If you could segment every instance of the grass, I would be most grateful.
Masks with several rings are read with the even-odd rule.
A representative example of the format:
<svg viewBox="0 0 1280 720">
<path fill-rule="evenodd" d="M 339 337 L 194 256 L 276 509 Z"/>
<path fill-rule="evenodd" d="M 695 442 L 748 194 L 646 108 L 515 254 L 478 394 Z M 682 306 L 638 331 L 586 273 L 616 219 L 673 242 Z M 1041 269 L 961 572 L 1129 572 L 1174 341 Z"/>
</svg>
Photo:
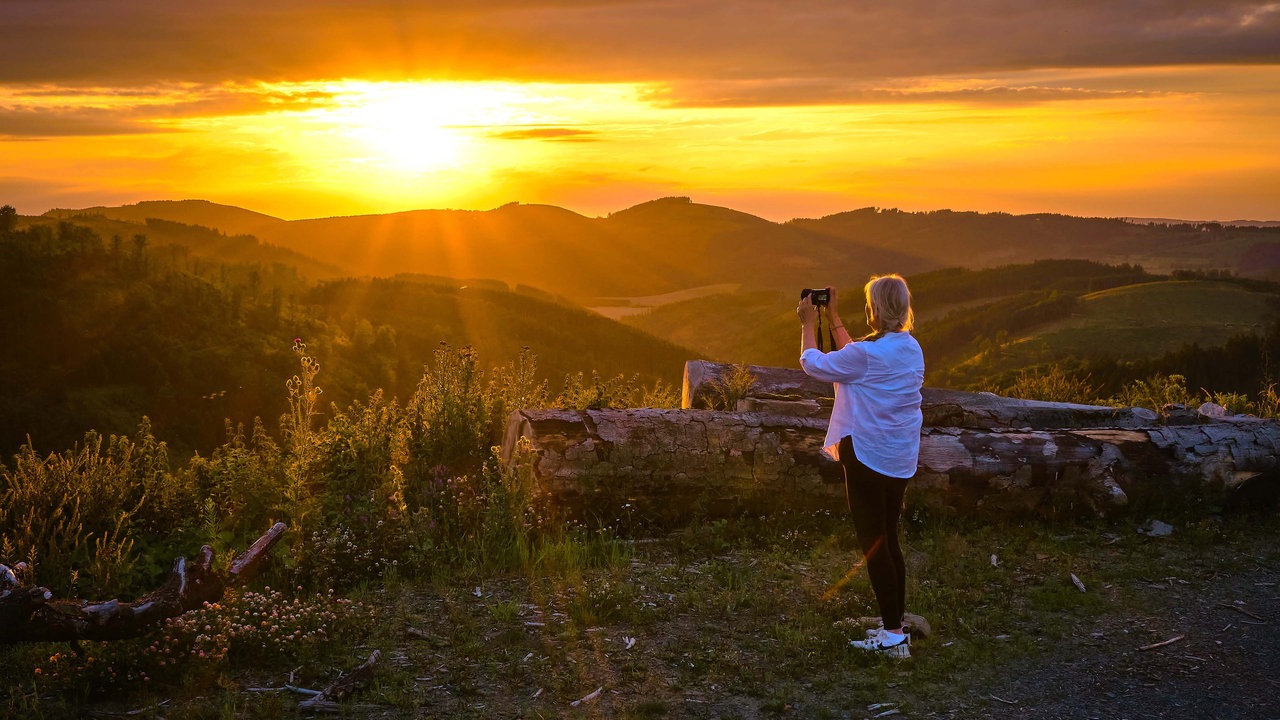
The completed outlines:
<svg viewBox="0 0 1280 720">
<path fill-rule="evenodd" d="M 378 646 L 388 657 L 376 684 L 355 700 L 384 707 L 391 715 L 566 717 L 863 717 L 867 706 L 888 701 L 910 716 L 980 702 L 957 688 L 981 688 L 1028 667 L 1058 662 L 1065 648 L 1145 611 L 1147 585 L 1173 576 L 1192 579 L 1280 560 L 1275 516 L 1220 520 L 1192 516 L 1166 517 L 1180 529 L 1170 538 L 1152 539 L 1135 533 L 1138 521 L 1005 525 L 914 517 L 904 535 L 910 574 L 908 608 L 933 623 L 934 637 L 917 639 L 914 659 L 898 663 L 856 653 L 846 643 L 862 632 L 846 619 L 875 614 L 868 583 L 859 571 L 852 533 L 845 518 L 822 514 L 710 522 L 653 537 L 618 540 L 613 551 L 597 546 L 589 560 L 500 577 L 452 578 L 436 585 L 407 581 L 366 590 L 357 598 L 379 614 L 369 633 L 336 655 L 309 656 L 233 669 L 194 694 L 180 686 L 157 686 L 145 695 L 75 706 L 23 692 L 27 685 L 8 677 L 8 708 L 31 717 L 52 717 L 168 701 L 164 717 L 291 717 L 297 704 L 293 696 L 245 692 L 248 686 L 282 686 L 293 669 L 315 686 Z M 6 651 L 5 665 L 45 650 L 29 647 Z M 1073 573 L 1086 585 L 1086 593 L 1074 586 Z"/>
<path fill-rule="evenodd" d="M 1099 357 L 1107 353 L 1123 358 L 1156 357 L 1194 342 L 1205 348 L 1222 345 L 1231 336 L 1251 331 L 1262 333 L 1275 314 L 1275 295 L 1256 292 L 1229 283 L 1206 281 L 1162 281 L 1120 287 L 1083 296 L 1082 311 L 1069 319 L 1047 324 L 1024 336 L 1013 339 L 996 353 L 984 354 L 959 365 L 962 376 L 966 367 L 990 376 L 1051 361 L 1075 358 Z"/>
</svg>

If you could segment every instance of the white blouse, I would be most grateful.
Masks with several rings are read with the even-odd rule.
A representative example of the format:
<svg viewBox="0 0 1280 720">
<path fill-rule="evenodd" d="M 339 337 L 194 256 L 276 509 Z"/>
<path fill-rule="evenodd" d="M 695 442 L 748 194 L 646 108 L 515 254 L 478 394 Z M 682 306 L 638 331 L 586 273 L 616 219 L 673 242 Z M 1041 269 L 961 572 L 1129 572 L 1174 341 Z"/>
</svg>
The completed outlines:
<svg viewBox="0 0 1280 720">
<path fill-rule="evenodd" d="M 837 461 L 839 442 L 845 436 L 851 436 L 856 457 L 869 468 L 884 475 L 900 478 L 911 478 L 917 470 L 922 422 L 921 395 L 924 373 L 923 352 L 910 332 L 887 333 L 875 341 L 854 341 L 836 351 L 825 353 L 813 348 L 804 350 L 799 362 L 807 374 L 817 379 L 834 383 L 835 400 L 823 451 Z"/>
</svg>

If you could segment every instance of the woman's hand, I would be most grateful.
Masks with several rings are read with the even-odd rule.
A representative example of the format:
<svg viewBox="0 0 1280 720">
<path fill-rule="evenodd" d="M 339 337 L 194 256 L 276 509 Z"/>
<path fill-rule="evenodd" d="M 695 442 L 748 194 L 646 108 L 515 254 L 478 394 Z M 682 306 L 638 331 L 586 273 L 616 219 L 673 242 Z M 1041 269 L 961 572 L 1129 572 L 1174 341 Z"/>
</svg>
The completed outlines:
<svg viewBox="0 0 1280 720">
<path fill-rule="evenodd" d="M 812 304 L 810 296 L 806 295 L 800 301 L 797 307 L 797 314 L 803 327 L 812 327 L 816 326 L 819 312 L 818 308 Z"/>
<path fill-rule="evenodd" d="M 828 314 L 834 324 L 840 324 L 840 316 L 838 310 L 838 300 L 836 288 L 830 286 L 826 288 L 829 294 L 829 299 L 827 307 Z"/>
</svg>

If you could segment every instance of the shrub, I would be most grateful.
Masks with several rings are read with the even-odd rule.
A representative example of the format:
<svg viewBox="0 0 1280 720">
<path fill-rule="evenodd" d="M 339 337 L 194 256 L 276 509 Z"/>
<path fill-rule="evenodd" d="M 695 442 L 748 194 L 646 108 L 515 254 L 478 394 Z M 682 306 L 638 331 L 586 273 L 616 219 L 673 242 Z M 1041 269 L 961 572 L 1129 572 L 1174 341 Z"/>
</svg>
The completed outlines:
<svg viewBox="0 0 1280 720">
<path fill-rule="evenodd" d="M 311 582 L 332 582 L 335 577 L 356 581 L 379 577 L 398 564 L 397 559 L 406 549 L 404 479 L 400 466 L 406 461 L 402 414 L 396 403 L 385 401 L 380 390 L 365 403 L 355 402 L 344 411 L 334 410 L 334 416 L 327 426 L 316 433 L 303 474 L 314 479 L 310 514 L 294 519 L 300 539 L 292 551 L 301 579 Z M 336 568 L 346 568 L 355 572 L 334 574 Z"/>
<path fill-rule="evenodd" d="M 134 534 L 139 528 L 174 536 L 195 521 L 195 498 L 168 470 L 167 450 L 151 436 L 149 423 L 144 419 L 135 442 L 124 436 L 103 437 L 92 430 L 73 449 L 41 458 L 28 442 L 14 458 L 14 468 L 0 467 L 0 547 L 9 562 L 24 560 L 32 567 L 32 581 L 50 588 L 58 595 L 75 595 L 82 579 L 91 581 L 95 592 L 109 596 L 130 590 L 139 579 L 130 577 L 138 556 Z"/>
<path fill-rule="evenodd" d="M 735 410 L 739 401 L 747 397 L 751 386 L 756 382 L 755 376 L 751 374 L 746 365 L 736 363 L 724 377 L 709 384 L 710 390 L 709 398 L 712 409 Z"/>
<path fill-rule="evenodd" d="M 414 480 L 422 479 L 436 474 L 438 465 L 461 472 L 476 467 L 492 444 L 495 428 L 495 408 L 494 395 L 486 385 L 473 350 L 468 347 L 455 352 L 443 343 L 436 350 L 434 367 L 428 367 L 406 407 L 407 433 L 407 450 L 415 469 Z"/>
<path fill-rule="evenodd" d="M 1277 391 L 1275 383 L 1268 383 L 1267 386 L 1261 389 L 1258 394 L 1258 398 L 1254 407 L 1254 413 L 1260 417 L 1271 418 L 1276 418 L 1280 417 L 1280 392 Z"/>
<path fill-rule="evenodd" d="M 259 420 L 255 419 L 250 438 L 246 439 L 244 425 L 233 426 L 227 420 L 227 441 L 213 452 L 209 458 L 194 456 L 185 469 L 200 497 L 205 498 L 205 536 L 201 539 L 223 550 L 255 539 L 265 528 L 287 515 L 286 494 L 288 482 L 285 474 L 283 453 Z"/>
<path fill-rule="evenodd" d="M 554 406 L 580 410 L 625 407 L 679 407 L 679 392 L 659 381 L 650 389 L 640 384 L 638 376 L 627 377 L 622 374 L 606 380 L 593 371 L 589 382 L 583 373 L 566 375 L 561 393 L 554 402 Z"/>
<path fill-rule="evenodd" d="M 1136 380 L 1122 387 L 1119 393 L 1108 401 L 1111 405 L 1121 407 L 1144 407 L 1159 412 L 1164 405 L 1169 404 L 1192 405 L 1196 398 L 1186 389 L 1186 377 L 1176 374 L 1170 375 L 1156 374 L 1144 380 Z"/>
<path fill-rule="evenodd" d="M 1087 377 L 1083 378 L 1067 373 L 1055 364 L 1042 371 L 1024 371 L 1019 373 L 1012 384 L 1000 392 L 1010 397 L 1051 402 L 1090 404 L 1097 402 L 1096 397 L 1097 389 L 1092 385 Z"/>
</svg>

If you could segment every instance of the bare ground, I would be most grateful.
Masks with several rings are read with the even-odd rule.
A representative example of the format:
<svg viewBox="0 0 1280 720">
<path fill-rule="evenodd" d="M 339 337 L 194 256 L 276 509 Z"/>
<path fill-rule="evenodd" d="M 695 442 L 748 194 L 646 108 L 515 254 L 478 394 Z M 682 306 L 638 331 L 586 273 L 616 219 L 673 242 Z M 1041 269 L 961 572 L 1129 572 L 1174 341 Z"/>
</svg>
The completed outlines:
<svg viewBox="0 0 1280 720">
<path fill-rule="evenodd" d="M 965 687 L 966 707 L 932 713 L 938 717 L 1066 718 L 1079 719 L 1202 718 L 1249 720 L 1280 717 L 1280 638 L 1274 624 L 1280 617 L 1280 573 L 1260 560 L 1232 573 L 1220 570 L 1209 560 L 1197 573 L 1135 584 L 1127 589 L 1129 614 L 1122 616 L 1105 615 L 1079 628 L 1078 634 L 1011 668 L 994 668 L 992 673 L 975 673 L 977 686 Z"/>
</svg>

